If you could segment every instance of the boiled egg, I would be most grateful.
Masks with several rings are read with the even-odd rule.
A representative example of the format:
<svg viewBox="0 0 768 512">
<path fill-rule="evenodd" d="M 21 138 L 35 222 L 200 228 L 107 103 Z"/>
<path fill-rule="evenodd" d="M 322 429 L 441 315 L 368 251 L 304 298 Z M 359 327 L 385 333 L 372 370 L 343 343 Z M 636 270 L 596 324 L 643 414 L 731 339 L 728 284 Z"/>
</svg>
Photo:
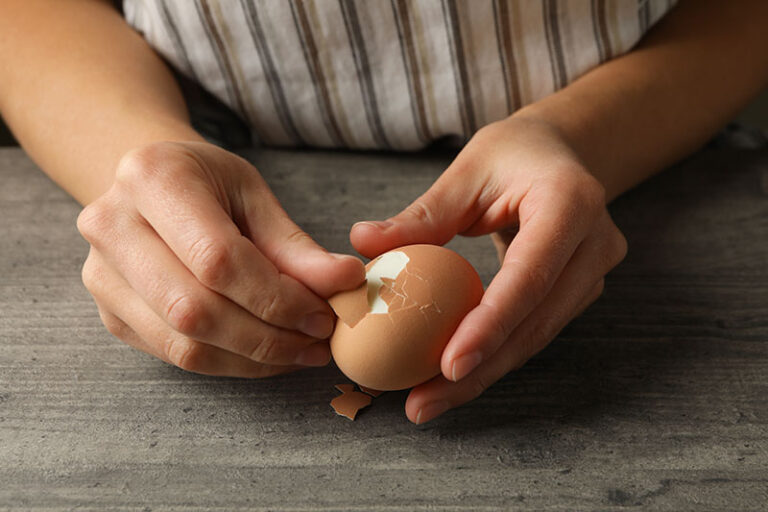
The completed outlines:
<svg viewBox="0 0 768 512">
<path fill-rule="evenodd" d="M 470 263 L 452 250 L 436 245 L 419 244 L 401 247 L 378 256 L 366 265 L 366 280 L 360 287 L 334 295 L 328 300 L 339 318 L 330 340 L 331 351 L 338 368 L 351 380 L 362 386 L 382 391 L 406 389 L 426 381 L 440 373 L 440 361 L 443 350 L 464 316 L 480 302 L 483 292 L 481 279 Z"/>
</svg>

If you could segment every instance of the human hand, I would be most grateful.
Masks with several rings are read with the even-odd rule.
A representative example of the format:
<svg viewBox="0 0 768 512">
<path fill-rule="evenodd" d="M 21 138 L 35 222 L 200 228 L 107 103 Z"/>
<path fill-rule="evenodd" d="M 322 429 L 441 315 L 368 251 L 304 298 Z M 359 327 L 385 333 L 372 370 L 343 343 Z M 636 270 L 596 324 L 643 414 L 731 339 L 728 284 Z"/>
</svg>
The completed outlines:
<svg viewBox="0 0 768 512">
<path fill-rule="evenodd" d="M 96 301 L 102 320 L 112 334 L 134 347 L 184 369 L 203 374 L 245 377 L 264 377 L 308 366 L 322 366 L 331 359 L 327 342 L 317 341 L 331 335 L 335 317 L 324 298 L 360 284 L 366 278 L 362 262 L 355 257 L 330 254 L 318 245 L 289 218 L 255 168 L 245 160 L 213 145 L 199 142 L 172 143 L 164 141 L 131 151 L 121 159 L 112 188 L 82 211 L 77 227 L 92 247 L 83 268 L 83 282 Z"/>
<path fill-rule="evenodd" d="M 626 253 L 626 241 L 606 211 L 604 188 L 587 170 L 555 129 L 542 122 L 513 116 L 480 129 L 431 188 L 396 216 L 382 222 L 364 222 L 354 225 L 349 238 L 356 249 L 368 258 L 400 246 L 417 243 L 444 244 L 456 235 L 477 236 L 492 233 L 502 258 L 502 266 L 486 290 L 480 304 L 465 317 L 443 351 L 441 361 L 442 374 L 412 389 L 406 403 L 406 415 L 414 423 L 424 423 L 448 410 L 473 399 L 511 370 L 517 369 L 548 344 L 569 321 L 579 314 L 602 293 L 605 274 L 622 260 Z"/>
</svg>

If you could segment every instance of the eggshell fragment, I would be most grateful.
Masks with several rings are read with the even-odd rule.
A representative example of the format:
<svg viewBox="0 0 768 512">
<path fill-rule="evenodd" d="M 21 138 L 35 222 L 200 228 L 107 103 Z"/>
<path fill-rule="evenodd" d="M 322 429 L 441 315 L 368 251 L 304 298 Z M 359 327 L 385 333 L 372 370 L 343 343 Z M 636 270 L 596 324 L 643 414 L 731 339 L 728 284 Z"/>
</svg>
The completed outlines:
<svg viewBox="0 0 768 512">
<path fill-rule="evenodd" d="M 372 400 L 372 396 L 356 391 L 353 384 L 339 384 L 335 386 L 343 394 L 336 397 L 331 401 L 331 405 L 336 413 L 349 419 L 354 420 L 359 410 L 371 404 Z"/>
<path fill-rule="evenodd" d="M 355 289 L 338 293 L 330 298 L 328 302 L 338 317 L 350 327 L 354 327 L 359 320 L 363 318 L 369 309 L 367 297 L 367 284 L 364 282 L 361 286 Z"/>
<path fill-rule="evenodd" d="M 353 392 L 354 390 L 354 384 L 339 384 L 335 385 L 336 389 L 344 394 Z"/>
<path fill-rule="evenodd" d="M 440 373 L 440 358 L 444 348 L 463 317 L 480 302 L 483 291 L 482 282 L 474 269 L 465 259 L 449 249 L 432 245 L 412 245 L 390 251 L 369 262 L 367 266 L 367 312 L 361 317 L 362 286 L 347 295 L 341 302 L 356 302 L 353 308 L 347 303 L 340 307 L 334 298 L 340 317 L 330 341 L 331 350 L 337 365 L 345 375 L 361 386 L 384 391 L 410 388 Z M 352 320 L 345 321 L 343 315 Z"/>
</svg>

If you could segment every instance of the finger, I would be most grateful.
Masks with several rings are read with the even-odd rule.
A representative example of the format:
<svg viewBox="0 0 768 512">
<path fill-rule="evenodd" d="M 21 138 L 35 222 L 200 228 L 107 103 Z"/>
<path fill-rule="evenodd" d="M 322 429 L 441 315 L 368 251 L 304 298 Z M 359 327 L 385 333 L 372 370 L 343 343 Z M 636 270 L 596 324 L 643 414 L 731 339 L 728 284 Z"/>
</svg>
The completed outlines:
<svg viewBox="0 0 768 512">
<path fill-rule="evenodd" d="M 83 272 L 84 282 L 89 291 L 94 297 L 102 321 L 110 333 L 127 344 L 164 361 L 186 370 L 201 374 L 253 378 L 260 378 L 296 370 L 302 367 L 295 365 L 265 365 L 216 347 L 187 338 L 169 328 L 130 287 L 126 281 L 108 267 L 103 266 L 98 259 L 89 257 Z"/>
<path fill-rule="evenodd" d="M 472 400 L 480 395 L 490 386 L 510 371 L 518 368 L 537 352 L 546 346 L 569 321 L 577 316 L 599 297 L 603 289 L 603 280 L 601 279 L 588 289 L 587 293 L 577 297 L 569 287 L 568 280 L 563 280 L 531 316 L 525 320 L 506 343 L 491 358 L 486 360 L 465 378 L 457 382 L 451 381 L 440 375 L 412 390 L 406 402 L 406 415 L 414 423 L 421 424 L 431 420 L 449 410 Z"/>
<path fill-rule="evenodd" d="M 441 366 L 445 377 L 458 381 L 503 344 L 515 328 L 547 295 L 570 259 L 595 222 L 592 212 L 598 205 L 584 207 L 581 197 L 556 188 L 549 188 L 542 192 L 531 191 L 520 204 L 520 230 L 509 246 L 501 268 L 485 292 L 480 304 L 466 315 L 444 350 Z M 598 278 L 597 274 L 586 276 L 593 281 Z M 590 268 L 589 261 L 585 267 Z"/>
<path fill-rule="evenodd" d="M 365 280 L 365 270 L 362 261 L 351 255 L 330 253 L 318 244 L 292 221 L 257 170 L 247 161 L 223 150 L 207 144 L 200 144 L 198 149 L 205 158 L 200 162 L 204 167 L 208 161 L 216 161 L 217 157 L 227 160 L 235 159 L 243 168 L 239 183 L 238 204 L 233 205 L 233 213 L 242 232 L 280 272 L 291 276 L 325 299 L 339 291 L 355 288 Z"/>
<path fill-rule="evenodd" d="M 150 227 L 119 213 L 109 221 L 115 232 L 125 234 L 118 240 L 102 236 L 92 241 L 95 259 L 103 257 L 107 267 L 117 269 L 130 286 L 169 327 L 186 336 L 249 358 L 261 363 L 276 364 L 301 364 L 322 365 L 328 362 L 327 354 L 303 351 L 317 340 L 296 331 L 278 328 L 259 319 L 224 297 L 201 285 Z M 313 354 L 317 359 L 307 360 Z"/>
<path fill-rule="evenodd" d="M 471 225 L 480 214 L 479 198 L 483 185 L 462 167 L 456 166 L 450 168 L 423 194 L 397 215 L 384 221 L 364 221 L 356 223 L 351 229 L 350 240 L 355 249 L 366 257 L 372 258 L 388 250 L 410 244 L 421 243 L 443 245 Z"/>
<path fill-rule="evenodd" d="M 141 217 L 146 220 L 185 266 L 189 269 L 200 283 L 226 297 L 266 322 L 289 329 L 296 329 L 317 338 L 326 338 L 332 331 L 334 318 L 328 305 L 294 278 L 280 272 L 237 227 L 222 204 L 231 210 L 233 206 L 224 191 L 229 185 L 189 148 L 176 144 L 150 148 L 123 159 L 118 176 L 128 191 Z M 236 157 L 221 150 L 226 156 L 225 162 L 239 162 Z M 197 149 L 202 152 L 206 145 L 200 144 Z M 223 155 L 214 155 L 221 161 Z"/>
<path fill-rule="evenodd" d="M 294 371 L 304 368 L 299 366 L 264 365 L 215 347 L 181 337 L 176 333 L 169 331 L 169 338 L 161 344 L 153 344 L 148 342 L 118 317 L 110 313 L 105 313 L 100 315 L 104 323 L 112 326 L 110 333 L 128 345 L 184 370 L 204 375 L 246 378 L 264 378 Z M 141 330 L 146 331 L 152 331 L 152 325 L 147 325 Z M 151 337 L 155 332 L 149 332 Z M 161 322 L 157 326 L 162 328 Z"/>
<path fill-rule="evenodd" d="M 291 220 L 270 192 L 262 197 L 247 201 L 245 217 L 250 237 L 269 260 L 273 262 L 279 271 L 291 276 L 305 285 L 321 297 L 327 298 L 338 292 L 355 288 L 365 281 L 365 268 L 363 262 L 357 257 L 329 252 L 314 241 L 310 236 Z M 258 187 L 266 187 L 265 183 Z"/>
</svg>

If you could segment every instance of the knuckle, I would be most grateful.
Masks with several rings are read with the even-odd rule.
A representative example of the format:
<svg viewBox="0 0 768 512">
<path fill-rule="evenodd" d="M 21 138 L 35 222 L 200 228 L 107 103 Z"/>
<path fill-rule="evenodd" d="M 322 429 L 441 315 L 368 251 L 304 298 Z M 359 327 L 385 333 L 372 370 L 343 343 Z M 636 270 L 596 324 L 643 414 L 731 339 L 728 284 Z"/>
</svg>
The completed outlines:
<svg viewBox="0 0 768 512">
<path fill-rule="evenodd" d="M 170 301 L 166 309 L 166 318 L 168 323 L 175 331 L 191 337 L 199 337 L 205 333 L 207 325 L 207 316 L 205 308 L 202 301 L 190 295 L 182 295 Z"/>
<path fill-rule="evenodd" d="M 595 177 L 586 172 L 581 174 L 581 184 L 580 188 L 581 192 L 581 202 L 591 210 L 601 210 L 605 207 L 606 201 L 606 193 L 605 188 Z"/>
<path fill-rule="evenodd" d="M 495 333 L 495 339 L 502 343 L 509 337 L 513 328 L 511 324 L 498 308 L 491 308 L 488 321 L 492 323 L 492 332 Z"/>
<path fill-rule="evenodd" d="M 487 152 L 487 147 L 489 142 L 495 142 L 507 136 L 507 130 L 504 121 L 496 121 L 485 124 L 475 131 L 474 135 L 470 139 L 467 145 L 478 146 L 478 149 L 484 152 Z"/>
<path fill-rule="evenodd" d="M 204 348 L 201 343 L 195 341 L 188 338 L 178 337 L 170 340 L 166 345 L 166 357 L 170 363 L 184 370 L 194 372 L 199 372 L 202 370 L 205 360 Z"/>
<path fill-rule="evenodd" d="M 123 339 L 130 330 L 130 328 L 124 322 L 114 315 L 104 311 L 100 308 L 99 312 L 100 318 L 107 331 L 116 338 Z"/>
<path fill-rule="evenodd" d="M 404 211 L 404 213 L 416 221 L 431 224 L 435 216 L 432 208 L 425 200 L 419 200 L 410 204 Z"/>
<path fill-rule="evenodd" d="M 89 293 L 95 298 L 102 297 L 111 291 L 111 289 L 109 281 L 111 277 L 100 258 L 96 257 L 91 253 L 83 265 L 81 272 L 81 278 L 84 286 Z"/>
<path fill-rule="evenodd" d="M 232 265 L 231 264 L 232 257 L 231 250 L 227 244 L 217 240 L 201 238 L 190 248 L 190 258 L 192 270 L 195 275 L 201 283 L 210 288 L 217 290 L 221 290 L 230 282 Z"/>
<path fill-rule="evenodd" d="M 178 143 L 163 141 L 149 144 L 129 151 L 121 158 L 117 165 L 115 177 L 116 181 L 125 184 L 144 183 L 166 175 L 175 168 L 173 164 L 175 159 L 170 157 L 179 154 L 180 148 Z M 158 163 L 162 161 L 163 165 L 159 167 Z"/>
<path fill-rule="evenodd" d="M 258 298 L 256 304 L 252 307 L 252 311 L 261 319 L 266 322 L 275 324 L 280 322 L 283 316 L 283 312 L 286 308 L 284 301 L 280 294 L 271 294 L 273 295 L 262 296 Z"/>
<path fill-rule="evenodd" d="M 283 300 L 279 295 L 274 295 L 269 298 L 261 302 L 256 307 L 257 316 L 268 323 L 272 323 L 279 322 L 281 317 L 281 313 L 285 307 Z"/>
<path fill-rule="evenodd" d="M 285 242 L 288 244 L 297 244 L 304 243 L 308 241 L 312 241 L 311 237 L 304 231 L 299 228 L 296 228 L 286 237 Z"/>
<path fill-rule="evenodd" d="M 605 282 L 603 278 L 600 278 L 586 294 L 577 308 L 576 312 L 572 316 L 574 318 L 582 314 L 594 303 L 602 296 L 605 286 Z"/>
<path fill-rule="evenodd" d="M 474 137 L 481 139 L 494 135 L 503 130 L 503 124 L 498 121 L 495 122 L 487 123 L 477 130 Z"/>
<path fill-rule="evenodd" d="M 249 355 L 249 359 L 262 363 L 273 363 L 277 362 L 277 356 L 280 345 L 279 341 L 275 338 L 271 336 L 264 336 L 257 341 L 255 346 L 251 351 Z"/>
<path fill-rule="evenodd" d="M 151 171 L 155 169 L 151 163 L 150 153 L 153 151 L 148 147 L 141 148 L 132 150 L 122 156 L 117 165 L 115 173 L 115 181 L 121 183 L 126 183 L 143 182 L 150 177 Z"/>
<path fill-rule="evenodd" d="M 606 272 L 612 269 L 620 263 L 626 256 L 628 249 L 627 240 L 621 231 L 611 222 L 608 231 L 603 240 L 602 245 L 601 263 L 604 265 Z"/>
<path fill-rule="evenodd" d="M 314 243 L 310 235 L 298 227 L 294 227 L 282 240 L 279 247 L 277 247 L 272 261 L 279 267 L 285 266 L 293 254 L 295 254 L 296 247 L 299 247 Z"/>
<path fill-rule="evenodd" d="M 93 294 L 97 287 L 97 285 L 101 280 L 102 277 L 97 265 L 92 255 L 89 256 L 84 263 L 81 272 L 81 278 L 84 285 L 89 292 Z"/>
<path fill-rule="evenodd" d="M 111 210 L 105 205 L 97 201 L 85 207 L 78 216 L 76 225 L 79 232 L 89 243 L 93 244 L 105 236 L 114 227 L 114 219 Z"/>
<path fill-rule="evenodd" d="M 622 261 L 626 256 L 628 251 L 628 243 L 626 238 L 617 227 L 615 234 L 612 238 L 613 245 L 611 253 L 613 254 L 614 258 L 612 261 L 612 267 L 616 265 Z"/>
<path fill-rule="evenodd" d="M 528 295 L 532 297 L 534 301 L 538 302 L 543 299 L 545 295 L 550 288 L 554 280 L 553 272 L 548 266 L 536 264 L 521 265 L 520 266 L 524 276 L 524 283 Z"/>
<path fill-rule="evenodd" d="M 601 278 L 596 284 L 594 288 L 593 294 L 594 300 L 595 300 L 601 296 L 604 290 L 605 286 L 605 279 Z"/>
</svg>

